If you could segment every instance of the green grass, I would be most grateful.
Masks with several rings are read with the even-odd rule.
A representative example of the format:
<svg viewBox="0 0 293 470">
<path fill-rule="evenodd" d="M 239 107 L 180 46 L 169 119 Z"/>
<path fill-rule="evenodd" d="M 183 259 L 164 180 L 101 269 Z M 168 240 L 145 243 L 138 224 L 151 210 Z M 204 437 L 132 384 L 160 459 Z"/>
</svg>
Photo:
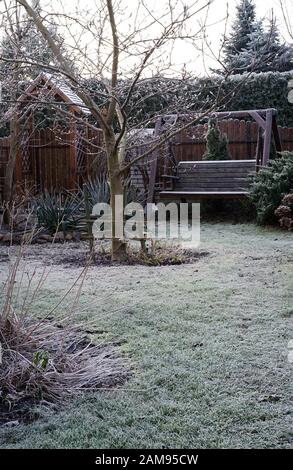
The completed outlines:
<svg viewBox="0 0 293 470">
<path fill-rule="evenodd" d="M 292 319 L 292 264 L 293 260 L 292 235 L 275 230 L 260 229 L 252 225 L 205 224 L 202 231 L 202 249 L 210 252 L 209 256 L 201 258 L 197 263 L 178 266 L 152 267 L 135 266 L 93 268 L 89 273 L 81 300 L 82 315 L 95 320 L 97 328 L 104 331 L 102 338 L 125 340 L 121 347 L 123 353 L 130 357 L 134 371 L 133 377 L 121 390 L 93 392 L 56 413 L 48 413 L 41 419 L 31 424 L 0 431 L 0 447 L 67 448 L 288 448 L 293 445 L 292 390 L 293 365 L 287 362 L 287 342 L 293 338 Z M 81 270 L 55 265 L 50 285 L 46 285 L 48 299 L 36 307 L 42 310 Z"/>
</svg>

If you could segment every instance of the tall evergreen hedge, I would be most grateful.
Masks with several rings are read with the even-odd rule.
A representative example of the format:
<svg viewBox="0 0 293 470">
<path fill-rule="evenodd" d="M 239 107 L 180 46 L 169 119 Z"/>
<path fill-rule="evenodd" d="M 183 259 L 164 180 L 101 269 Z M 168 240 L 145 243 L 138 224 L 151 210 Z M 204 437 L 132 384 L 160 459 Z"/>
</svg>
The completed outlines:
<svg viewBox="0 0 293 470">
<path fill-rule="evenodd" d="M 292 72 L 277 72 L 255 73 L 246 76 L 242 75 L 234 75 L 227 79 L 224 79 L 217 75 L 209 77 L 204 77 L 191 82 L 187 81 L 176 86 L 175 82 L 170 81 L 169 93 L 159 91 L 168 89 L 165 81 L 161 77 L 156 84 L 156 79 L 137 87 L 135 95 L 131 101 L 131 118 L 134 124 L 138 123 L 142 119 L 164 112 L 164 109 L 169 105 L 176 110 L 176 103 L 182 103 L 187 102 L 189 110 L 199 111 L 206 109 L 213 105 L 218 94 L 219 88 L 221 88 L 221 97 L 225 104 L 221 106 L 221 110 L 238 110 L 272 108 L 278 109 L 278 122 L 280 126 L 293 127 L 293 104 L 288 102 L 288 83 L 293 77 L 293 69 Z M 184 113 L 184 109 L 179 105 L 179 110 Z M 143 98 L 150 95 L 152 96 L 143 101 Z M 236 87 L 237 91 L 233 93 Z M 151 93 L 156 90 L 155 94 Z"/>
<path fill-rule="evenodd" d="M 238 110 L 253 109 L 274 108 L 278 109 L 278 122 L 280 126 L 293 127 L 293 104 L 288 102 L 288 95 L 289 91 L 288 84 L 293 78 L 293 69 L 292 72 L 276 72 L 256 73 L 249 75 L 233 75 L 228 79 L 224 79 L 218 75 L 196 79 L 192 81 L 182 81 L 166 79 L 162 77 L 143 82 L 136 87 L 128 107 L 131 125 L 140 126 L 140 123 L 146 119 L 171 110 L 184 113 L 184 103 L 188 105 L 188 110 L 201 111 L 207 109 L 214 104 L 220 88 L 222 97 L 225 104 L 221 106 L 220 110 Z M 90 89 L 93 97 L 100 106 L 106 105 L 95 91 L 101 89 L 101 85 L 97 79 L 85 80 L 85 87 Z M 6 135 L 8 131 L 3 131 L 0 125 L 0 135 Z M 125 85 L 125 97 L 128 89 Z M 236 86 L 237 92 L 232 93 Z M 123 95 L 120 100 L 123 101 Z"/>
<path fill-rule="evenodd" d="M 272 108 L 276 108 L 278 111 L 278 121 L 279 125 L 290 127 L 293 127 L 293 104 L 288 102 L 288 95 L 289 91 L 288 84 L 293 77 L 293 71 L 284 73 L 276 72 L 270 72 L 257 74 L 253 74 L 248 80 L 244 82 L 239 93 L 233 98 L 229 107 L 233 110 Z"/>
<path fill-rule="evenodd" d="M 288 102 L 288 96 L 289 90 L 288 85 L 289 81 L 293 79 L 293 71 L 291 72 L 279 72 L 255 73 L 250 75 L 246 78 L 242 75 L 233 76 L 228 79 L 224 80 L 219 77 L 202 78 L 189 90 L 192 95 L 193 107 L 194 110 L 208 107 L 214 100 L 220 85 L 222 85 L 221 95 L 224 99 L 239 83 L 239 89 L 228 101 L 222 108 L 222 110 L 240 110 L 253 109 L 276 108 L 278 111 L 278 122 L 280 126 L 293 127 L 293 104 Z"/>
</svg>

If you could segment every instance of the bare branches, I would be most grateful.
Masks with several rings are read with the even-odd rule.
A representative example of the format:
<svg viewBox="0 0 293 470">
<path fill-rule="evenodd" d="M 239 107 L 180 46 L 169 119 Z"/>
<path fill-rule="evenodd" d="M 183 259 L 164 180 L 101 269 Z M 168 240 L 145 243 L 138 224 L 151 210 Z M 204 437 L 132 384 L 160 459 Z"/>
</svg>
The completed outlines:
<svg viewBox="0 0 293 470">
<path fill-rule="evenodd" d="M 293 25 L 290 19 L 291 17 L 292 19 L 292 5 L 291 7 L 291 11 L 290 13 L 289 8 L 286 0 L 279 0 L 279 2 L 281 9 L 283 17 L 284 22 L 289 36 L 293 42 Z"/>
<path fill-rule="evenodd" d="M 65 8 L 59 12 L 45 11 L 41 14 L 32 7 L 27 0 L 16 0 L 17 4 L 23 7 L 54 54 L 56 64 L 46 64 L 20 57 L 16 62 L 5 56 L 0 57 L 3 61 L 31 65 L 38 65 L 57 74 L 61 74 L 69 80 L 77 95 L 90 110 L 96 121 L 95 127 L 99 127 L 112 138 L 115 134 L 115 149 L 120 154 L 119 161 L 123 163 L 122 155 L 127 150 L 126 137 L 134 122 L 133 113 L 139 106 L 144 107 L 147 100 L 155 99 L 155 93 L 146 93 L 137 99 L 136 95 L 147 80 L 151 81 L 155 75 L 162 76 L 167 69 L 173 70 L 172 57 L 175 41 L 189 40 L 198 49 L 197 43 L 205 33 L 207 27 L 209 8 L 214 0 L 195 0 L 187 6 L 179 0 L 165 0 L 159 8 L 154 10 L 148 0 L 142 0 L 138 2 L 134 12 L 118 2 L 111 0 L 97 0 L 94 7 L 87 10 L 85 15 L 68 13 Z M 61 26 L 67 30 L 66 38 L 70 40 L 71 53 L 67 57 L 45 24 L 54 18 L 59 20 Z M 161 83 L 158 96 L 177 94 L 188 82 L 189 76 L 183 68 L 182 78 L 175 87 L 169 82 Z M 183 113 L 193 106 L 181 95 L 180 101 L 176 101 L 171 105 L 168 99 L 160 112 L 177 113 L 176 104 Z M 77 65 L 82 68 L 85 74 L 92 68 L 90 77 L 95 76 L 95 83 L 99 86 L 92 88 L 88 81 L 84 81 L 75 71 Z M 140 126 L 153 126 L 156 119 L 156 111 L 149 118 L 141 117 Z M 199 26 L 195 28 L 193 22 L 197 17 Z M 98 57 L 94 61 L 93 46 Z M 213 105 L 218 106 L 217 96 Z M 189 124 L 193 125 L 193 118 Z"/>
<path fill-rule="evenodd" d="M 72 68 L 70 63 L 66 59 L 62 53 L 60 46 L 54 40 L 48 29 L 44 24 L 41 18 L 35 10 L 30 6 L 26 0 L 17 0 L 18 3 L 24 7 L 28 14 L 34 22 L 39 31 L 47 42 L 55 57 L 57 61 L 61 67 L 60 72 L 63 73 L 73 81 L 71 82 L 78 84 L 78 81 L 75 76 L 72 72 Z M 79 89 L 77 92 L 78 95 L 85 103 L 97 118 L 101 126 L 106 128 L 107 126 L 105 119 L 93 100 L 92 100 L 90 96 L 82 90 Z"/>
<path fill-rule="evenodd" d="M 119 47 L 118 36 L 112 1 L 113 0 L 107 0 L 107 6 L 109 17 L 110 26 L 111 26 L 113 45 L 112 65 L 111 80 L 111 88 L 112 96 L 114 92 L 115 94 L 115 89 L 117 84 L 118 78 L 119 51 Z M 107 116 L 107 123 L 110 124 L 113 122 L 114 114 L 115 113 L 116 101 L 113 96 L 111 98 Z"/>
</svg>

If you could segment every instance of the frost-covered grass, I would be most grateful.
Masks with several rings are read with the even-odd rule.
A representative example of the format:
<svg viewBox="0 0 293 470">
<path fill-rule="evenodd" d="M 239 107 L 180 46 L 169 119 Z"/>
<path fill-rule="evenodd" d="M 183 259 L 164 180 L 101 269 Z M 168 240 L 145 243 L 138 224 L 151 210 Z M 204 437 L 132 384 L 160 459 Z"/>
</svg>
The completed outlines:
<svg viewBox="0 0 293 470">
<path fill-rule="evenodd" d="M 121 349 L 130 357 L 134 367 L 134 376 L 123 388 L 109 392 L 101 391 L 92 393 L 58 413 L 46 415 L 34 423 L 0 431 L 1 447 L 86 448 L 216 448 L 290 448 L 293 443 L 293 413 L 292 404 L 293 364 L 289 364 L 287 358 L 287 343 L 293 336 L 293 260 L 292 235 L 274 230 L 259 229 L 252 225 L 205 224 L 202 233 L 202 249 L 211 253 L 194 264 L 159 267 L 130 266 L 93 268 L 89 273 L 81 299 L 82 315 L 94 320 L 97 338 L 121 340 Z M 50 284 L 46 286 L 47 297 L 39 301 L 38 310 L 51 304 L 59 293 L 76 277 L 80 269 L 58 265 L 53 268 Z M 31 257 L 30 264 L 41 264 L 41 260 Z M 6 276 L 4 263 L 0 277 Z M 49 248 L 41 248 L 44 255 Z"/>
</svg>

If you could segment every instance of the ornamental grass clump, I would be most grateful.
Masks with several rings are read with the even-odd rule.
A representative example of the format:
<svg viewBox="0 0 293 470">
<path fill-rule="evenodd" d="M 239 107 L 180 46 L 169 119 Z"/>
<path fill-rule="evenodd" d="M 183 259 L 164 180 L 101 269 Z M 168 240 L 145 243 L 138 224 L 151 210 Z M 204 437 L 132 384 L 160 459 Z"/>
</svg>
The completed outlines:
<svg viewBox="0 0 293 470">
<path fill-rule="evenodd" d="M 10 263 L 8 276 L 1 295 L 0 316 L 0 424 L 11 421 L 28 421 L 34 418 L 34 410 L 38 404 L 55 408 L 86 391 L 101 388 L 109 388 L 123 383 L 130 375 L 125 358 L 118 354 L 117 347 L 113 344 L 98 344 L 88 335 L 89 326 L 76 321 L 75 310 L 86 272 L 87 267 L 75 282 L 50 311 L 36 314 L 35 305 L 42 294 L 42 290 L 47 279 L 47 274 L 43 272 L 39 275 L 36 271 L 28 274 L 28 267 L 24 261 L 24 251 L 22 245 L 15 259 Z M 65 311 L 64 304 L 72 293 L 77 289 L 73 304 Z"/>
</svg>

